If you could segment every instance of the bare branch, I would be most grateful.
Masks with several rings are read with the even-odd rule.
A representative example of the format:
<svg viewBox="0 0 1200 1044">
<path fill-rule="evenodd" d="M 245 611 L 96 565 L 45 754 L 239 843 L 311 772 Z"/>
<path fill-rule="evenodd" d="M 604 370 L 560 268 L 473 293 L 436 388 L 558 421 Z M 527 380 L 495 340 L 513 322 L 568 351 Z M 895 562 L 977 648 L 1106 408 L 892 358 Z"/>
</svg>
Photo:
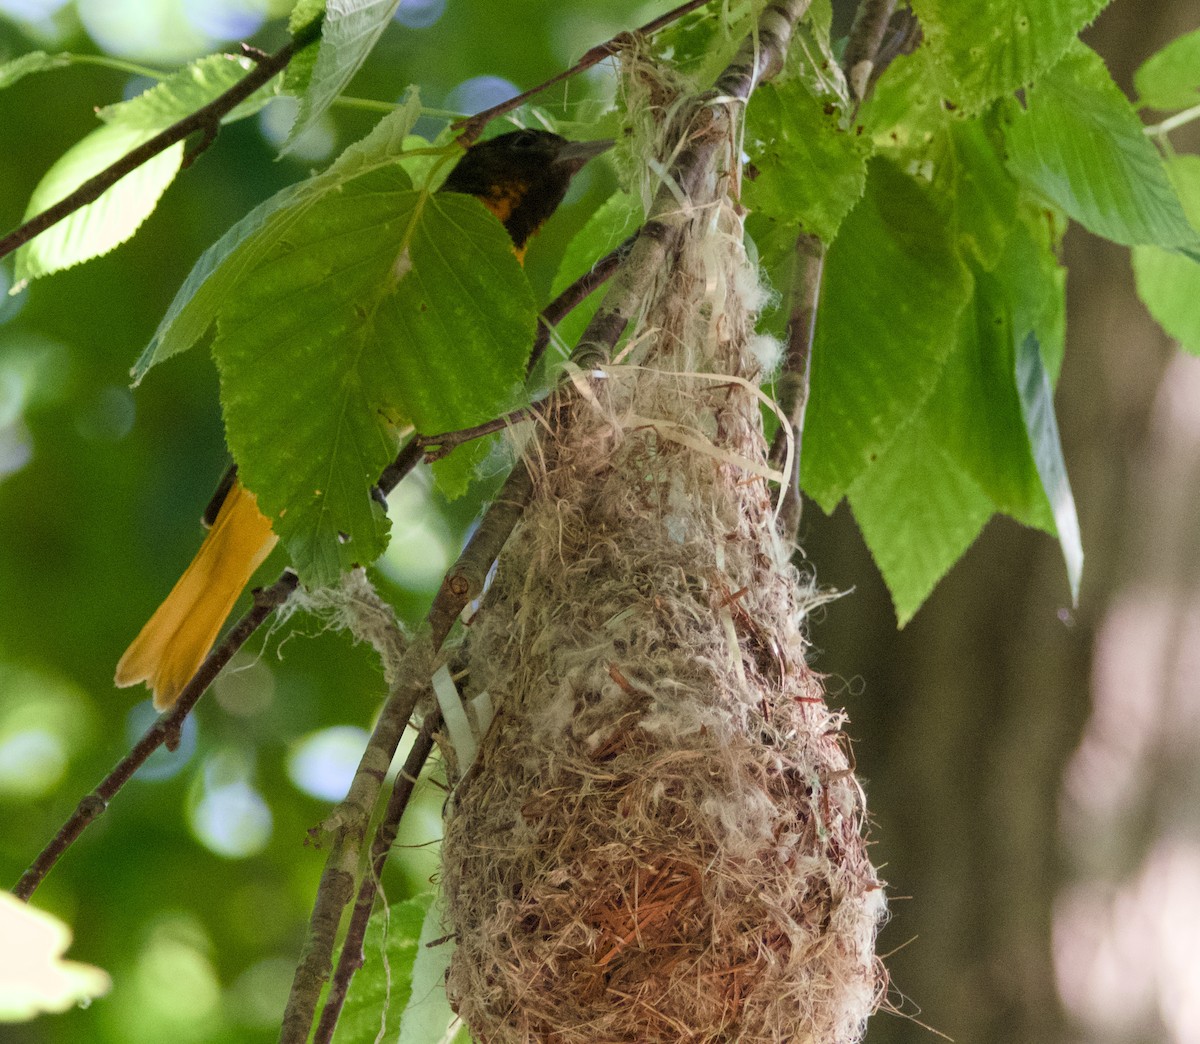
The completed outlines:
<svg viewBox="0 0 1200 1044">
<path fill-rule="evenodd" d="M 781 468 L 786 462 L 789 443 L 792 447 L 791 469 L 783 491 L 783 499 L 777 523 L 784 540 L 795 541 L 801 515 L 801 496 L 799 482 L 804 419 L 809 392 L 810 366 L 826 247 L 817 236 L 801 233 L 797 239 L 788 333 L 788 344 L 784 367 L 776 383 L 776 398 L 787 419 L 777 432 L 770 450 L 770 463 Z"/>
<path fill-rule="evenodd" d="M 847 42 L 842 64 L 856 104 L 865 99 L 869 85 L 872 81 L 875 60 L 884 39 L 897 0 L 860 0 Z"/>
<path fill-rule="evenodd" d="M 137 743 L 92 792 L 83 798 L 76 810 L 14 886 L 12 894 L 27 901 L 62 855 L 92 821 L 105 811 L 107 805 L 152 753 L 165 743 L 172 750 L 177 742 L 184 719 L 233 656 L 274 610 L 285 603 L 298 584 L 296 574 L 288 570 L 272 586 L 254 591 L 254 604 L 211 652 L 169 711 L 157 719 Z"/>
<path fill-rule="evenodd" d="M 0 258 L 5 256 L 83 207 L 93 202 L 118 181 L 166 149 L 198 132 L 202 134 L 201 142 L 187 154 L 185 165 L 190 164 L 215 138 L 221 119 L 285 68 L 297 52 L 318 38 L 322 21 L 318 18 L 299 32 L 294 38 L 273 54 L 257 58 L 257 64 L 237 83 L 215 99 L 164 130 L 125 155 L 62 199 L 0 239 Z"/>
</svg>

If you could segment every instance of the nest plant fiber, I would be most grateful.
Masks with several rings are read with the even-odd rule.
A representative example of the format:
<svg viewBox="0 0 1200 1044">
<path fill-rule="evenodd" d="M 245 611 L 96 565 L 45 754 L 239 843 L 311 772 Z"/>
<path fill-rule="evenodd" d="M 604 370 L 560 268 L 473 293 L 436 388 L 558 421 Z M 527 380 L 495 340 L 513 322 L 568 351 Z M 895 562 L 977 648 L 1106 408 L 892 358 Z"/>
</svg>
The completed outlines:
<svg viewBox="0 0 1200 1044">
<path fill-rule="evenodd" d="M 452 1003 L 480 1042 L 771 1041 L 854 1044 L 881 998 L 886 978 L 873 950 L 886 899 L 866 852 L 864 798 L 848 759 L 840 714 L 827 706 L 820 678 L 806 665 L 803 614 L 814 598 L 776 532 L 757 385 L 763 376 L 753 325 L 763 292 L 744 252 L 740 212 L 731 199 L 737 170 L 731 162 L 684 201 L 685 230 L 620 360 L 569 400 L 566 423 L 540 446 L 533 500 L 505 550 L 468 638 L 468 696 L 486 692 L 495 713 L 473 764 L 452 769 L 441 877 L 449 928 L 458 940 L 447 983 Z"/>
</svg>

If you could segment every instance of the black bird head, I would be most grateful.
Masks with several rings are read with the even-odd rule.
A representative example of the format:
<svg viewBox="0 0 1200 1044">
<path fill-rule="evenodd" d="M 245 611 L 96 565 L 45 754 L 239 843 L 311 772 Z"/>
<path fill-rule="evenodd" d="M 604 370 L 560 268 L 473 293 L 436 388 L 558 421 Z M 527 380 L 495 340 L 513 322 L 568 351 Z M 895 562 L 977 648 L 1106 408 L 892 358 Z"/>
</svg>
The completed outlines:
<svg viewBox="0 0 1200 1044">
<path fill-rule="evenodd" d="M 540 130 L 518 130 L 472 145 L 446 178 L 442 190 L 475 195 L 505 224 L 519 255 L 523 254 L 527 241 L 553 213 L 565 196 L 572 178 L 590 159 L 611 147 L 612 141 L 573 142 L 551 132 Z"/>
</svg>

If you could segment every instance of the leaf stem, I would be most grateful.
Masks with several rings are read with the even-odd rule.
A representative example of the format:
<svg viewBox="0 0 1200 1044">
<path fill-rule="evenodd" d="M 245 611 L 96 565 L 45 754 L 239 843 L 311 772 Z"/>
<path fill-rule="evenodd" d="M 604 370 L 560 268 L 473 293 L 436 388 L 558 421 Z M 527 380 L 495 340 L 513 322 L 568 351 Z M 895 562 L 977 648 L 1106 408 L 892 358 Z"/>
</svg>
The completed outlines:
<svg viewBox="0 0 1200 1044">
<path fill-rule="evenodd" d="M 105 55 L 93 55 L 68 52 L 62 56 L 67 58 L 71 65 L 89 65 L 94 66 L 161 81 L 171 75 L 169 72 L 121 59 Z"/>
<path fill-rule="evenodd" d="M 1200 118 L 1200 103 L 1175 114 L 1154 125 L 1144 127 L 1144 133 L 1148 136 L 1164 138 L 1171 132 Z"/>
</svg>

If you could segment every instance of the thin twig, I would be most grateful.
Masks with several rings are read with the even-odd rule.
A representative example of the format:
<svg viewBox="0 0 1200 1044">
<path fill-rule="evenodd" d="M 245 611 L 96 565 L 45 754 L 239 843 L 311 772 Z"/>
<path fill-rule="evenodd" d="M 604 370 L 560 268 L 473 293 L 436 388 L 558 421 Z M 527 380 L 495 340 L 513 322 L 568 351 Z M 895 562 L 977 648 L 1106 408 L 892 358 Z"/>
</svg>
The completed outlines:
<svg viewBox="0 0 1200 1044">
<path fill-rule="evenodd" d="M 688 0 L 677 7 L 631 32 L 627 31 L 618 34 L 606 42 L 591 48 L 573 66 L 538 85 L 514 97 L 481 112 L 452 123 L 452 130 L 462 130 L 459 140 L 463 146 L 468 146 L 476 140 L 490 121 L 516 109 L 532 97 L 618 53 L 635 34 L 649 35 L 653 33 L 694 10 L 707 4 L 712 0 Z"/>
<path fill-rule="evenodd" d="M 285 68 L 295 54 L 318 38 L 322 20 L 317 18 L 275 53 L 264 57 L 239 81 L 222 94 L 132 150 L 63 198 L 0 239 L 0 259 L 83 207 L 93 202 L 118 181 L 166 149 L 198 132 L 203 132 L 201 143 L 189 152 L 186 162 L 191 163 L 215 138 L 221 119 Z"/>
<path fill-rule="evenodd" d="M 795 541 L 801 515 L 801 497 L 799 483 L 804 418 L 809 392 L 811 359 L 825 254 L 824 244 L 814 235 L 801 233 L 795 244 L 795 268 L 792 283 L 787 352 L 783 369 L 776 383 L 776 399 L 787 420 L 777 432 L 770 450 L 770 462 L 779 469 L 786 464 L 789 443 L 792 447 L 790 475 L 786 478 L 777 526 L 785 541 Z"/>
<path fill-rule="evenodd" d="M 91 822 L 106 810 L 108 804 L 156 749 L 165 744 L 170 748 L 177 742 L 184 719 L 231 658 L 276 609 L 283 605 L 298 585 L 297 575 L 288 568 L 271 586 L 254 591 L 254 604 L 209 655 L 167 713 L 159 717 L 135 745 L 94 790 L 82 799 L 76 809 L 26 871 L 12 891 L 14 895 L 27 900 L 65 852 Z M 381 476 L 379 486 L 388 493 L 421 458 L 420 448 L 412 440 Z"/>
<path fill-rule="evenodd" d="M 177 735 L 188 712 L 228 660 L 286 597 L 264 609 L 262 599 L 286 586 L 288 594 L 298 584 L 294 572 L 286 571 L 273 585 L 255 594 L 255 604 L 208 657 L 169 712 L 157 720 L 143 738 L 92 793 L 86 796 L 18 882 L 13 893 L 27 900 L 63 854 L 93 819 L 99 817 L 108 803 L 156 748 Z M 612 274 L 631 240 L 627 240 L 555 299 L 542 313 L 542 322 L 554 325 Z M 438 445 L 438 438 L 424 439 L 411 439 L 382 473 L 376 487 L 384 497 L 422 460 L 426 444 Z M 482 589 L 482 575 L 468 562 L 467 573 L 456 572 L 449 582 L 457 588 L 466 582 L 468 591 Z M 460 431 L 441 438 L 459 437 L 454 446 L 469 440 Z M 515 416 L 491 422 L 499 427 L 515 422 Z M 454 612 L 454 619 L 463 606 L 476 595 L 472 593 Z M 232 468 L 225 478 L 231 481 L 236 472 Z"/>
<path fill-rule="evenodd" d="M 382 473 L 376 485 L 381 494 L 385 496 L 393 490 L 399 483 L 416 465 L 422 459 L 422 448 L 417 441 L 414 437 L 401 450 L 396 458 Z"/>
<path fill-rule="evenodd" d="M 535 403 L 474 426 L 429 436 L 418 436 L 416 440 L 424 452 L 424 459 L 430 463 L 443 459 L 459 446 L 474 440 L 509 428 L 517 424 L 535 417 L 540 411 L 542 403 Z"/>
<path fill-rule="evenodd" d="M 104 812 L 108 804 L 152 753 L 165 743 L 171 748 L 178 740 L 183 720 L 228 662 L 273 611 L 286 602 L 298 583 L 296 574 L 288 570 L 270 587 L 254 591 L 254 604 L 212 651 L 182 692 L 170 711 L 158 718 L 129 752 L 89 795 L 83 798 L 75 811 L 14 886 L 12 894 L 27 901 L 58 860 L 91 822 Z"/>
<path fill-rule="evenodd" d="M 404 764 L 394 783 L 388 804 L 376 831 L 370 852 L 368 870 L 360 885 L 335 972 L 331 980 L 315 1035 L 312 1044 L 327 1044 L 331 1041 L 354 974 L 365 964 L 364 940 L 385 862 L 397 835 L 400 821 L 407 807 L 422 769 L 434 746 L 434 737 L 442 722 L 440 711 L 435 710 L 427 716 Z"/>
<path fill-rule="evenodd" d="M 802 513 L 800 476 L 805 412 L 809 395 L 811 361 L 825 257 L 825 246 L 817 236 L 801 231 L 795 245 L 795 267 L 792 280 L 787 352 L 782 372 L 776 382 L 776 398 L 788 422 L 777 431 L 768 455 L 771 463 L 780 468 L 786 464 L 788 445 L 792 446 L 790 473 L 785 480 L 777 523 L 781 537 L 792 544 L 796 540 Z M 843 70 L 854 93 L 856 109 L 882 71 L 919 35 L 919 26 L 909 11 L 892 18 L 896 0 L 862 0 L 856 14 L 843 58 Z"/>
</svg>

